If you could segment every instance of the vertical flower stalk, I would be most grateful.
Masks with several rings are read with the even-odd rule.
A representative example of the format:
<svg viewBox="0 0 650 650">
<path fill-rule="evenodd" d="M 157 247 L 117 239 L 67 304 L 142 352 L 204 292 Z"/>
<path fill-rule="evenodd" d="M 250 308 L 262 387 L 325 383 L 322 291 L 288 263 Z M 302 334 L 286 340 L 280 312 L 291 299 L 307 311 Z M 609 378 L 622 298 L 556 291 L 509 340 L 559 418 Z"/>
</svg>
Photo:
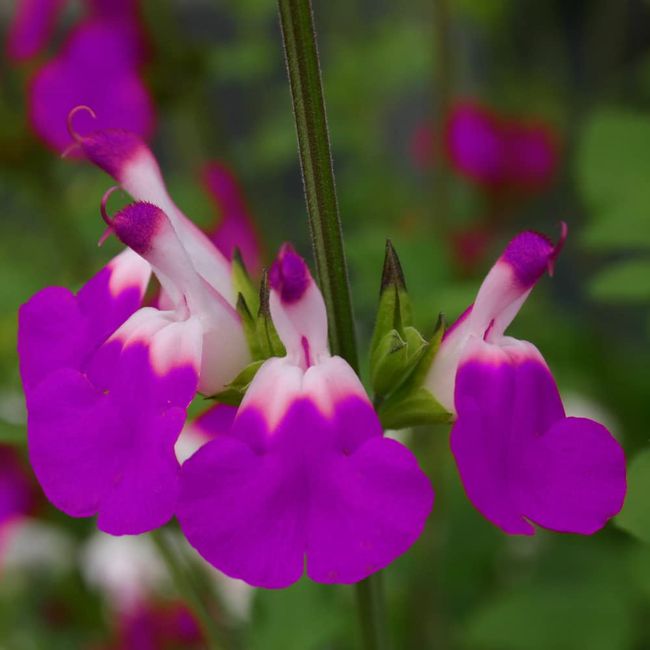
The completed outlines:
<svg viewBox="0 0 650 650">
<path fill-rule="evenodd" d="M 326 113 L 324 103 L 319 61 L 310 0 L 278 0 L 280 20 L 298 141 L 304 187 L 317 272 L 326 306 L 329 325 L 329 335 L 332 352 L 341 356 L 358 372 L 358 362 L 349 285 L 335 185 Z M 357 584 L 358 602 L 365 647 L 369 650 L 384 650 L 386 644 L 380 576 L 376 574 Z"/>
</svg>

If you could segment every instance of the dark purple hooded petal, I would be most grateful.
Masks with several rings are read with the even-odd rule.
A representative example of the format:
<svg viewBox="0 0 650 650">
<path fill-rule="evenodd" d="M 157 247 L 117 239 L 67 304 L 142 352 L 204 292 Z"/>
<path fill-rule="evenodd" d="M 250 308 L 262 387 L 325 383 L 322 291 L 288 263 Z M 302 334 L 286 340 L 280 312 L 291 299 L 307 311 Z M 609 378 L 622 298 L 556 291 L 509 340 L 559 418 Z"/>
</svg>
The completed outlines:
<svg viewBox="0 0 650 650">
<path fill-rule="evenodd" d="M 229 436 L 221 436 L 204 446 L 183 466 L 181 497 L 177 514 L 185 536 L 206 560 L 227 574 L 259 587 L 284 588 L 301 578 L 307 564 L 307 575 L 319 582 L 353 583 L 384 567 L 408 549 L 419 536 L 434 499 L 431 487 L 411 453 L 397 442 L 383 438 L 379 423 L 368 401 L 353 396 L 336 404 L 332 417 L 326 417 L 309 398 L 296 399 L 273 431 L 269 431 L 264 415 L 253 405 L 239 414 Z"/>
<path fill-rule="evenodd" d="M 29 92 L 30 117 L 37 134 L 58 151 L 63 151 L 73 142 L 67 129 L 67 116 L 78 105 L 86 105 L 95 109 L 96 119 L 80 113 L 75 119 L 75 128 L 81 133 L 96 129 L 124 128 L 148 138 L 153 131 L 154 113 L 151 99 L 139 76 L 137 68 L 139 55 L 130 30 L 118 22 L 93 20 L 81 24 L 71 35 L 60 54 L 41 68 L 32 79 Z"/>
<path fill-rule="evenodd" d="M 620 510 L 625 492 L 625 464 L 622 449 L 605 428 L 593 421 L 566 417 L 552 376 L 539 355 L 530 344 L 521 344 L 514 350 L 506 351 L 483 342 L 467 354 L 457 373 L 455 400 L 458 419 L 452 430 L 451 445 L 467 495 L 477 509 L 494 524 L 511 534 L 535 534 L 529 520 L 554 530 L 587 534 L 595 532 Z"/>
<path fill-rule="evenodd" d="M 149 265 L 132 252 L 126 251 L 115 258 L 84 285 L 76 296 L 63 287 L 49 287 L 37 293 L 19 309 L 18 351 L 22 381 L 27 395 L 42 379 L 55 370 L 65 367 L 81 370 L 95 351 L 141 304 L 150 275 Z"/>
</svg>

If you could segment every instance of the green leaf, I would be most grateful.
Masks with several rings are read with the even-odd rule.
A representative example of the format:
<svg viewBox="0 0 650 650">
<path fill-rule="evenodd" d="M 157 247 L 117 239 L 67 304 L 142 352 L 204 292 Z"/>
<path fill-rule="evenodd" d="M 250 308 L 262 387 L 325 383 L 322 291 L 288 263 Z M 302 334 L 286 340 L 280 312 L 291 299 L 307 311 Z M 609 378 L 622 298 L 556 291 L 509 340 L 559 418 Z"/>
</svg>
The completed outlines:
<svg viewBox="0 0 650 650">
<path fill-rule="evenodd" d="M 650 502 L 649 498 L 650 492 L 650 449 L 646 449 L 637 454 L 629 465 L 627 477 L 628 488 L 624 506 L 622 512 L 616 517 L 615 522 L 618 526 L 646 543 L 650 543 Z"/>
<path fill-rule="evenodd" d="M 613 303 L 623 303 L 646 302 L 650 301 L 650 259 L 635 259 L 613 264 L 599 273 L 590 283 L 590 294 L 597 300 Z"/>
<path fill-rule="evenodd" d="M 650 121 L 645 114 L 619 109 L 601 109 L 593 114 L 585 128 L 578 153 L 578 180 L 584 197 L 590 208 L 592 220 L 585 229 L 583 242 L 591 247 L 606 249 L 650 246 L 650 229 L 647 225 L 647 215 L 650 208 L 650 185 L 647 181 L 650 170 L 647 153 L 650 149 Z"/>
<path fill-rule="evenodd" d="M 225 390 L 213 396 L 214 400 L 220 403 L 235 406 L 239 406 L 249 386 L 260 367 L 264 362 L 264 360 L 257 360 L 250 364 L 243 370 L 237 376 L 226 388 Z"/>
<path fill-rule="evenodd" d="M 461 647 L 474 650 L 574 650 L 581 648 L 592 650 L 624 650 L 630 647 L 632 633 L 630 603 L 608 584 L 593 578 L 576 583 L 527 585 L 503 594 L 491 597 L 483 607 L 477 610 L 463 626 Z"/>
<path fill-rule="evenodd" d="M 241 294 L 243 297 L 249 310 L 253 314 L 259 310 L 259 293 L 252 281 L 242 258 L 239 250 L 235 249 L 232 262 L 232 276 L 233 286 L 236 294 Z"/>
<path fill-rule="evenodd" d="M 285 349 L 277 333 L 271 317 L 269 303 L 269 295 L 268 274 L 265 269 L 262 277 L 259 296 L 259 309 L 256 324 L 256 334 L 261 353 L 261 358 L 264 359 L 277 356 L 284 356 Z"/>
</svg>

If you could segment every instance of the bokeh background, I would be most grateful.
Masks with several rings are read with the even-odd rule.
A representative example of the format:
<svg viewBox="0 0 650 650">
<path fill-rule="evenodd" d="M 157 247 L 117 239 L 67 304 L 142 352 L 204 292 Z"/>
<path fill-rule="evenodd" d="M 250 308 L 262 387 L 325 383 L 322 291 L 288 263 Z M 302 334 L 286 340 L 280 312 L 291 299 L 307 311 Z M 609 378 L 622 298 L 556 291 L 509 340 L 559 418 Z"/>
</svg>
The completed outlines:
<svg viewBox="0 0 650 650">
<path fill-rule="evenodd" d="M 552 278 L 543 278 L 511 328 L 512 335 L 535 342 L 553 369 L 569 413 L 602 419 L 622 442 L 631 462 L 629 498 L 622 516 L 592 538 L 538 532 L 533 538 L 509 538 L 484 520 L 464 497 L 447 444 L 448 428 L 423 428 L 403 433 L 434 482 L 438 500 L 421 541 L 383 573 L 393 648 L 464 650 L 643 650 L 650 647 L 650 344 L 650 2 L 643 0 L 443 0 L 314 2 L 338 191 L 351 277 L 360 346 L 367 350 L 376 307 L 385 238 L 391 238 L 401 258 L 419 327 L 430 334 L 440 311 L 452 321 L 472 299 L 483 276 L 512 234 L 532 227 L 557 238 L 562 219 L 569 224 L 569 239 Z M 89 164 L 64 159 L 35 132 L 28 116 L 30 79 L 58 52 L 85 9 L 78 0 L 65 6 L 47 48 L 27 61 L 0 58 L 0 442 L 0 477 L 19 474 L 30 485 L 27 513 L 0 524 L 0 648 L 10 650 L 201 648 L 188 611 L 149 539 L 111 541 L 97 536 L 93 521 L 71 520 L 49 506 L 33 481 L 26 461 L 24 411 L 15 349 L 17 308 L 39 289 L 55 283 L 75 289 L 119 250 L 115 240 L 98 249 L 100 198 L 113 181 Z M 148 52 L 138 71 L 156 107 L 152 143 L 177 204 L 202 226 L 218 221 L 219 211 L 201 183 L 201 170 L 207 161 L 223 162 L 236 174 L 268 259 L 285 239 L 309 256 L 309 237 L 276 6 L 273 0 L 143 0 L 138 6 Z M 202 586 L 225 635 L 224 647 L 272 650 L 333 650 L 360 647 L 352 588 L 301 583 L 282 592 L 253 591 L 218 576 L 181 548 L 182 560 L 204 579 Z M 478 115 L 478 127 L 456 148 L 450 144 L 451 116 L 462 110 Z M 5 45 L 16 3 L 1 0 L 0 33 Z M 511 143 L 527 136 L 542 138 L 536 155 Z M 499 172 L 498 179 L 477 176 L 476 167 Z M 128 611 L 130 599 L 148 607 Z"/>
</svg>

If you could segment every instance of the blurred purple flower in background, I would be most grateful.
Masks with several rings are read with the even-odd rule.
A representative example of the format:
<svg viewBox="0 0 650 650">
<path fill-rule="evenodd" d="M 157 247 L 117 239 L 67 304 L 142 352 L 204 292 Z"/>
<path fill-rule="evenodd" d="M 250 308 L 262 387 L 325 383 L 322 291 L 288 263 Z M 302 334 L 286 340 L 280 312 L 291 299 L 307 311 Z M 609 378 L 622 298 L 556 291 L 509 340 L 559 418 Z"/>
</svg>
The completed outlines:
<svg viewBox="0 0 650 650">
<path fill-rule="evenodd" d="M 89 0 L 85 3 L 86 15 L 72 28 L 58 54 L 37 69 L 29 84 L 29 115 L 32 126 L 42 140 L 61 153 L 73 142 L 67 128 L 67 115 L 76 105 L 89 105 L 99 107 L 94 128 L 127 128 L 147 138 L 152 134 L 154 126 L 154 107 L 148 91 L 141 78 L 141 69 L 146 57 L 147 45 L 139 20 L 137 0 Z M 61 1 L 23 0 L 18 4 L 7 42 L 7 54 L 18 62 L 36 55 L 44 48 L 54 29 L 58 15 L 66 3 Z M 80 126 L 89 128 L 89 116 L 79 116 Z"/>
</svg>

